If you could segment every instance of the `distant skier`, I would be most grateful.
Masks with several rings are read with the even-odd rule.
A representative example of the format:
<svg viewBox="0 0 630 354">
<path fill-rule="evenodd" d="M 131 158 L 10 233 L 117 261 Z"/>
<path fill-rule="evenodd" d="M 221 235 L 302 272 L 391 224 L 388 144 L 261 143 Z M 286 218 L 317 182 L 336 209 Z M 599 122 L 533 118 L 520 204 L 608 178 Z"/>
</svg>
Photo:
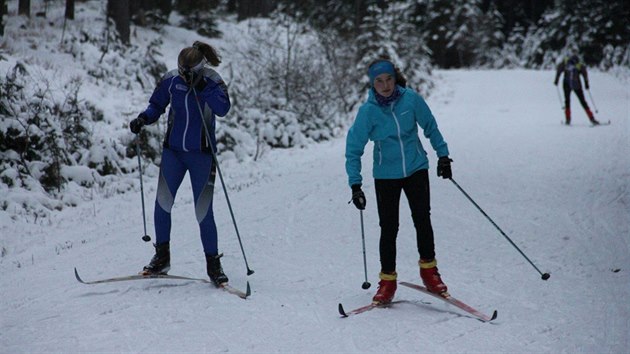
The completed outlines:
<svg viewBox="0 0 630 354">
<path fill-rule="evenodd" d="M 369 66 L 368 71 L 371 87 L 367 101 L 361 106 L 354 122 L 348 133 L 346 143 L 346 170 L 352 192 L 352 201 L 358 209 L 363 210 L 366 206 L 366 199 L 362 190 L 361 159 L 368 140 L 374 141 L 373 166 L 379 223 L 381 229 L 379 249 L 381 266 L 379 287 L 372 301 L 378 303 L 388 303 L 393 299 L 397 286 L 396 259 L 396 241 L 399 224 L 399 203 L 402 190 L 407 197 L 415 228 L 421 278 L 429 291 L 436 293 L 445 293 L 447 289 L 438 272 L 434 246 L 434 237 L 430 217 L 430 201 L 428 169 L 428 160 L 418 135 L 419 125 L 439 157 L 437 171 L 437 175 L 449 180 L 452 176 L 448 147 L 439 130 L 435 119 L 423 98 L 410 88 L 406 88 L 406 79 L 396 67 L 388 60 L 377 60 Z"/>
<path fill-rule="evenodd" d="M 137 135 L 144 125 L 156 122 L 169 104 L 168 123 L 161 158 L 160 172 L 156 194 L 154 217 L 156 237 L 155 253 L 149 264 L 145 266 L 141 274 L 164 274 L 170 269 L 170 251 L 171 211 L 177 191 L 187 171 L 190 175 L 195 204 L 195 210 L 206 260 L 208 277 L 218 286 L 229 281 L 221 266 L 217 242 L 217 231 L 212 208 L 214 182 L 216 169 L 211 152 L 211 146 L 216 152 L 215 115 L 225 116 L 231 107 L 226 85 L 218 73 L 205 65 L 218 66 L 221 60 L 215 49 L 209 45 L 201 42 L 195 42 L 192 46 L 181 50 L 178 57 L 178 69 L 170 71 L 163 76 L 150 98 L 148 108 L 130 122 L 130 130 Z"/>
<path fill-rule="evenodd" d="M 557 65 L 556 76 L 554 81 L 554 85 L 558 86 L 559 76 L 564 73 L 563 86 L 565 101 L 565 122 L 568 126 L 571 121 L 570 96 L 572 90 L 575 92 L 591 123 L 594 125 L 600 124 L 595 118 L 586 101 L 582 87 L 580 75 L 583 77 L 586 90 L 589 90 L 589 81 L 586 66 L 582 60 L 575 54 L 569 55 L 571 56 L 566 57 Z"/>
</svg>

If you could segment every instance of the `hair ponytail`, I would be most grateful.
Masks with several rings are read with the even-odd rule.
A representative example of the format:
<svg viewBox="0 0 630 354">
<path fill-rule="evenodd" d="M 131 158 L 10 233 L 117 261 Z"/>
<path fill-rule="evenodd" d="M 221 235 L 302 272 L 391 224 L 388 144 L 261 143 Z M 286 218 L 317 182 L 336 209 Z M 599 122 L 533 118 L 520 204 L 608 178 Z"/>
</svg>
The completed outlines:
<svg viewBox="0 0 630 354">
<path fill-rule="evenodd" d="M 407 79 L 406 78 L 402 73 L 398 67 L 394 65 L 394 68 L 396 76 L 396 85 L 403 87 L 406 87 L 407 83 Z"/>
<path fill-rule="evenodd" d="M 214 47 L 213 47 L 208 44 L 199 41 L 195 41 L 191 47 L 195 49 L 200 52 L 211 66 L 218 66 L 221 62 L 221 58 Z"/>
</svg>

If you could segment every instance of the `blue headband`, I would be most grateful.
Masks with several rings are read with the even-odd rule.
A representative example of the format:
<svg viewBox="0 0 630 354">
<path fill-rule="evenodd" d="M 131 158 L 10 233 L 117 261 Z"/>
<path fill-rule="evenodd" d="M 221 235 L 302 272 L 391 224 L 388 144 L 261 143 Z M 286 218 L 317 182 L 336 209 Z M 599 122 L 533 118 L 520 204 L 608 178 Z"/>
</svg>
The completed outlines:
<svg viewBox="0 0 630 354">
<path fill-rule="evenodd" d="M 395 71 L 394 67 L 392 63 L 386 60 L 381 60 L 371 65 L 368 70 L 368 75 L 370 80 L 370 84 L 373 86 L 375 78 L 381 74 L 386 73 L 390 75 L 394 78 L 396 77 Z"/>
</svg>

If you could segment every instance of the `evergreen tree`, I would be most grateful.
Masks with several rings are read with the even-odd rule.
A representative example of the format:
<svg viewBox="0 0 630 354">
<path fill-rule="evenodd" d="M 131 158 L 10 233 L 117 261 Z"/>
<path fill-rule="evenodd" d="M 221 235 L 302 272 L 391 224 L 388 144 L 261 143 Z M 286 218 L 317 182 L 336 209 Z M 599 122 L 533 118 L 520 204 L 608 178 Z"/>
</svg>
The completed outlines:
<svg viewBox="0 0 630 354">
<path fill-rule="evenodd" d="M 453 9 L 446 36 L 447 44 L 446 49 L 456 55 L 450 60 L 457 60 L 452 64 L 456 67 L 465 67 L 469 66 L 475 62 L 475 49 L 483 39 L 482 37 L 483 31 L 478 31 L 481 29 L 482 13 L 479 6 L 481 0 L 457 0 L 453 2 Z"/>
<path fill-rule="evenodd" d="M 481 17 L 479 27 L 477 31 L 479 40 L 476 47 L 474 47 L 475 64 L 485 67 L 494 67 L 501 66 L 502 58 L 501 50 L 506 38 L 503 32 L 504 20 L 502 15 L 493 3 L 486 12 Z"/>
<path fill-rule="evenodd" d="M 531 65 L 549 65 L 553 59 L 573 48 L 579 51 L 586 63 L 590 65 L 595 65 L 601 62 L 607 53 L 622 52 L 630 46 L 630 4 L 622 1 L 588 0 L 577 0 L 573 1 L 561 1 L 558 7 L 548 11 L 538 25 L 536 30 L 530 35 L 538 40 L 542 55 L 536 56 L 531 55 L 526 58 Z M 611 65 L 624 65 L 623 55 L 619 55 Z M 625 65 L 629 64 L 625 60 Z"/>
<path fill-rule="evenodd" d="M 431 51 L 433 63 L 444 68 L 452 67 L 455 63 L 451 60 L 452 54 L 447 49 L 450 38 L 450 23 L 454 9 L 454 4 L 448 0 L 428 0 L 426 7 L 426 15 L 424 24 L 422 29 L 427 35 L 427 45 Z"/>
<path fill-rule="evenodd" d="M 357 38 L 357 71 L 363 73 L 363 80 L 365 88 L 369 86 L 368 78 L 365 74 L 370 64 L 377 59 L 386 58 L 390 60 L 407 76 L 408 82 L 413 88 L 426 94 L 428 89 L 431 85 L 428 79 L 430 68 L 428 57 L 429 50 L 425 44 L 423 34 L 413 25 L 417 12 L 416 3 L 407 1 L 391 1 L 386 6 L 370 5 L 360 27 L 360 34 Z"/>
</svg>

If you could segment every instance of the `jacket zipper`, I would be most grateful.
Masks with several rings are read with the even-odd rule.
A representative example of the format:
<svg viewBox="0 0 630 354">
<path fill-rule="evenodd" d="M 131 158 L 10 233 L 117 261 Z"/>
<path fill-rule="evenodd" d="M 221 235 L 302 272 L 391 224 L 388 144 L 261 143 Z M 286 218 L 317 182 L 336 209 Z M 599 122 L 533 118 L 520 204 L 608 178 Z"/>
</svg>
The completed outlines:
<svg viewBox="0 0 630 354">
<path fill-rule="evenodd" d="M 406 168 L 406 164 L 404 151 L 404 147 L 401 136 L 400 124 L 399 123 L 396 115 L 394 112 L 394 105 L 393 102 L 390 106 L 390 109 L 393 117 L 396 124 L 397 128 L 398 137 L 401 150 L 402 163 L 403 177 L 407 177 Z"/>
</svg>

